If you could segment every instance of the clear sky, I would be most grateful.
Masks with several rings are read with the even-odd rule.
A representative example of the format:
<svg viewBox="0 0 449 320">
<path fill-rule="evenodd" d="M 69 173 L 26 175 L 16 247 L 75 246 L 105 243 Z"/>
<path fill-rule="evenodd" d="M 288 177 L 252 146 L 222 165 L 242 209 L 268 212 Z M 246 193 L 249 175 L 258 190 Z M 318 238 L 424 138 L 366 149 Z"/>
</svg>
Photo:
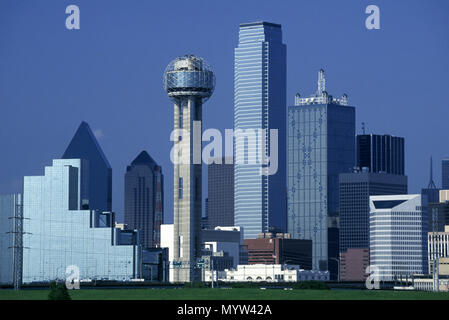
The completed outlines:
<svg viewBox="0 0 449 320">
<path fill-rule="evenodd" d="M 284 41 L 287 46 L 288 72 L 287 102 L 293 104 L 296 91 L 306 96 L 316 91 L 317 70 L 324 67 L 327 83 L 327 91 L 334 96 L 349 95 L 349 104 L 356 106 L 357 133 L 361 131 L 361 122 L 365 122 L 367 133 L 390 134 L 406 137 L 406 173 L 409 178 L 409 192 L 417 192 L 429 182 L 429 157 L 434 156 L 434 173 L 437 186 L 441 185 L 441 159 L 449 156 L 449 89 L 449 0 L 400 1 L 372 0 L 317 1 L 207 0 L 202 1 L 98 0 L 1 0 L 0 8 L 0 194 L 19 192 L 23 175 L 43 175 L 44 166 L 61 156 L 81 121 L 86 120 L 97 134 L 100 143 L 113 168 L 113 207 L 120 217 L 123 211 L 123 185 L 126 166 L 145 148 L 162 167 L 165 177 L 165 208 L 166 222 L 172 222 L 172 203 L 173 167 L 169 158 L 171 144 L 169 140 L 173 119 L 173 106 L 162 89 L 162 75 L 167 64 L 177 56 L 190 53 L 205 57 L 216 72 L 217 84 L 213 97 L 204 105 L 203 128 L 233 128 L 233 53 L 238 40 L 238 23 L 262 20 L 282 24 Z M 71 4 L 79 5 L 81 15 L 80 30 L 67 30 L 65 26 L 65 8 Z M 370 3 L 380 7 L 380 30 L 366 30 L 365 25 L 365 9 Z M 204 185 L 204 198 L 208 188 Z"/>
</svg>

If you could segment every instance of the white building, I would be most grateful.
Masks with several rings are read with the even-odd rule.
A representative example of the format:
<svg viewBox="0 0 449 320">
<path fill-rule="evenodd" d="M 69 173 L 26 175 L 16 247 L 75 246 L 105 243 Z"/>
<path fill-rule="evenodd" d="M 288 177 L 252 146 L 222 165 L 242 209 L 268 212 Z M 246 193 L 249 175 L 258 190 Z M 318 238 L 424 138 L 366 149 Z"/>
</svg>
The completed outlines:
<svg viewBox="0 0 449 320">
<path fill-rule="evenodd" d="M 226 257 L 231 257 L 232 261 L 232 267 L 238 267 L 236 266 L 247 262 L 247 251 L 245 261 L 245 254 L 243 251 L 243 230 L 239 227 L 217 227 L 211 231 L 206 229 L 201 231 L 201 246 L 203 249 L 203 253 L 209 252 L 210 254 L 216 262 L 215 269 L 223 262 L 229 258 Z M 174 224 L 161 224 L 161 248 L 169 248 L 169 261 L 170 267 L 169 276 L 170 282 L 174 282 L 174 270 L 178 268 L 186 268 L 190 265 L 180 264 L 173 264 L 174 258 L 173 249 L 174 251 Z M 203 267 L 205 269 L 210 269 L 206 262 Z M 205 277 L 203 271 L 201 277 Z"/>
<path fill-rule="evenodd" d="M 381 280 L 388 281 L 393 281 L 397 276 L 401 276 L 416 274 L 428 274 L 427 255 L 427 217 L 426 210 L 422 210 L 427 204 L 427 200 L 419 194 L 407 195 L 370 196 L 370 265 L 379 268 L 379 275 Z"/>
<path fill-rule="evenodd" d="M 236 269 L 227 269 L 223 271 L 215 272 L 214 275 L 215 280 L 226 282 L 294 282 L 315 280 L 316 281 L 329 281 L 329 271 L 321 271 L 303 270 L 297 265 L 288 265 L 274 264 L 270 265 L 262 264 L 253 264 L 251 265 L 238 265 Z M 205 271 L 205 281 L 211 281 L 211 271 Z"/>
</svg>

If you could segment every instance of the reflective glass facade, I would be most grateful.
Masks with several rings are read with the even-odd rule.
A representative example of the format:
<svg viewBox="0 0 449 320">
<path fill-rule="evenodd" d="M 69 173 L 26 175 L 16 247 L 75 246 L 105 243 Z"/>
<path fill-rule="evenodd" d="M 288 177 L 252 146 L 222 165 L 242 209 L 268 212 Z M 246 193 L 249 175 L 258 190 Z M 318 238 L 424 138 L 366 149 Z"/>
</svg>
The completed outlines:
<svg viewBox="0 0 449 320">
<path fill-rule="evenodd" d="M 64 153 L 61 159 L 79 159 L 88 160 L 88 180 L 86 181 L 85 192 L 86 196 L 83 197 L 83 208 L 87 209 L 103 211 L 112 211 L 112 169 L 99 144 L 89 126 L 86 122 L 82 122 Z"/>
<path fill-rule="evenodd" d="M 400 175 L 404 175 L 404 138 L 387 135 L 363 134 L 357 136 L 357 167 L 362 168 L 368 168 L 369 172 L 380 173 L 380 172 Z"/>
<path fill-rule="evenodd" d="M 288 232 L 295 238 L 312 240 L 313 248 L 313 270 L 329 270 L 334 278 L 337 272 L 337 266 L 333 261 L 328 264 L 328 258 L 337 258 L 339 249 L 338 242 L 338 227 L 339 173 L 348 172 L 354 167 L 355 157 L 355 107 L 335 104 L 312 104 L 291 106 L 288 109 Z"/>
<path fill-rule="evenodd" d="M 286 47 L 282 42 L 282 31 L 280 25 L 264 22 L 240 24 L 239 33 L 239 42 L 235 52 L 234 95 L 234 128 L 236 136 L 234 154 L 234 193 L 235 197 L 234 210 L 234 225 L 244 227 L 244 238 L 257 238 L 258 233 L 268 232 L 271 227 L 285 232 L 286 226 L 286 182 L 285 139 L 286 111 Z M 270 129 L 278 129 L 278 168 L 277 173 L 269 176 L 261 174 L 262 162 L 251 157 L 268 153 Z M 237 129 L 255 133 L 255 139 L 249 139 L 243 134 L 238 136 Z"/>
<path fill-rule="evenodd" d="M 86 192 L 88 177 L 88 162 L 80 159 L 59 159 L 53 161 L 53 165 L 45 168 L 45 176 L 24 176 L 24 201 L 23 208 L 24 222 L 23 227 L 24 231 L 23 240 L 24 245 L 23 258 L 23 282 L 48 281 L 56 279 L 65 279 L 66 266 L 73 265 L 78 266 L 81 279 L 89 278 L 118 280 L 129 279 L 133 278 L 137 269 L 136 247 L 132 245 L 117 246 L 112 227 L 94 228 L 95 212 L 88 210 L 81 210 L 82 200 Z"/>
<path fill-rule="evenodd" d="M 369 197 L 375 195 L 386 195 L 407 194 L 407 177 L 402 175 L 398 175 L 363 172 L 357 172 L 353 173 L 341 173 L 339 179 L 339 208 L 340 226 L 339 233 L 340 239 L 339 244 L 341 254 L 351 248 L 369 248 Z"/>
</svg>

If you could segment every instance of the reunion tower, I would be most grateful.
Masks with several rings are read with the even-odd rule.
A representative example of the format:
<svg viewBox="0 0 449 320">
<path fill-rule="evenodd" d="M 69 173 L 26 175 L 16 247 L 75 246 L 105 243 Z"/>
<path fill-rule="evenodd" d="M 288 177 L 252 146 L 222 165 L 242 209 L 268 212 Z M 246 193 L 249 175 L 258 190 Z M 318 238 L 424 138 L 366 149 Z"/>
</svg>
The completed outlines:
<svg viewBox="0 0 449 320">
<path fill-rule="evenodd" d="M 210 66 L 202 58 L 191 55 L 186 55 L 177 58 L 168 65 L 164 74 L 164 88 L 168 96 L 174 103 L 174 145 L 172 159 L 174 163 L 174 250 L 173 254 L 174 282 L 187 282 L 200 281 L 201 274 L 196 266 L 201 252 L 201 240 L 200 236 L 202 209 L 202 123 L 202 104 L 212 95 L 215 85 L 215 76 Z"/>
</svg>

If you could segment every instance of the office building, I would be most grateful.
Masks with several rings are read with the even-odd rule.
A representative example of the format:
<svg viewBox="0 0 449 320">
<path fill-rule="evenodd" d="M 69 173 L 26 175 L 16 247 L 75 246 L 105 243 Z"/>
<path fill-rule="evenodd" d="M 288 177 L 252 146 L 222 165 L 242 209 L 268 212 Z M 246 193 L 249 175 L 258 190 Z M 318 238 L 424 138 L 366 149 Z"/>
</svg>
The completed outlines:
<svg viewBox="0 0 449 320">
<path fill-rule="evenodd" d="M 429 232 L 433 231 L 438 232 L 442 232 L 445 230 L 445 226 L 449 225 L 449 202 L 437 202 L 435 203 L 428 203 L 428 224 Z"/>
<path fill-rule="evenodd" d="M 447 190 L 449 189 L 449 158 L 447 159 L 443 159 L 442 162 L 442 189 Z"/>
<path fill-rule="evenodd" d="M 21 283 L 21 276 L 22 272 L 21 267 L 22 252 L 21 237 L 21 226 L 20 213 L 22 202 L 21 194 L 13 194 L 11 195 L 0 195 L 0 284 L 5 285 L 10 285 L 14 283 L 15 276 Z"/>
<path fill-rule="evenodd" d="M 436 203 L 439 202 L 439 197 L 440 189 L 436 187 L 436 186 L 433 180 L 433 168 L 432 157 L 430 160 L 430 177 L 429 182 L 427 188 L 425 188 L 421 189 L 421 194 L 426 196 L 428 204 L 432 203 Z"/>
<path fill-rule="evenodd" d="M 400 175 L 404 175 L 404 138 L 387 135 L 365 134 L 361 134 L 356 137 L 357 159 L 356 166 L 361 169 L 364 168 L 368 168 L 369 172 L 380 173 L 380 172 Z"/>
<path fill-rule="evenodd" d="M 173 154 L 174 170 L 174 260 L 186 266 L 185 268 L 177 268 L 174 272 L 175 282 L 186 282 L 199 281 L 201 275 L 195 266 L 201 252 L 201 243 L 200 238 L 202 210 L 202 104 L 212 95 L 215 84 L 215 75 L 206 61 L 201 58 L 191 55 L 187 55 L 177 58 L 167 66 L 164 76 L 164 88 L 168 96 L 174 102 L 174 150 Z"/>
<path fill-rule="evenodd" d="M 331 271 L 331 279 L 337 279 L 339 244 L 338 246 L 339 173 L 348 172 L 354 167 L 355 149 L 355 107 L 348 106 L 347 95 L 343 95 L 341 99 L 334 98 L 326 92 L 324 72 L 321 68 L 318 74 L 318 89 L 315 95 L 309 98 L 301 98 L 298 93 L 295 98 L 295 105 L 288 108 L 288 232 L 295 238 L 312 240 L 313 248 L 313 270 Z"/>
<path fill-rule="evenodd" d="M 207 224 L 208 228 L 212 229 L 218 226 L 234 226 L 234 165 L 227 162 L 225 158 L 223 158 L 218 161 L 208 165 L 208 197 L 206 202 Z"/>
<path fill-rule="evenodd" d="M 201 230 L 200 236 L 201 240 L 201 250 L 194 267 L 198 269 L 201 279 L 204 280 L 204 269 L 212 269 L 212 259 L 214 264 L 214 269 L 222 271 L 226 268 L 230 268 L 235 267 L 240 264 L 248 264 L 248 252 L 246 247 L 243 242 L 243 231 L 241 227 L 232 226 L 234 227 L 217 227 L 214 229 L 209 229 Z M 170 282 L 179 282 L 175 277 L 175 272 L 179 269 L 186 269 L 190 266 L 183 263 L 175 259 L 174 238 L 174 224 L 163 224 L 161 227 L 161 248 L 168 248 L 169 266 L 169 276 Z M 198 265 L 201 261 L 201 267 Z"/>
<path fill-rule="evenodd" d="M 369 265 L 369 248 L 349 248 L 345 251 L 340 253 L 340 281 L 365 281 L 368 276 L 369 276 L 366 272 L 366 270 Z"/>
<path fill-rule="evenodd" d="M 406 276 L 408 277 L 414 274 L 427 274 L 428 270 L 427 245 L 428 230 L 426 212 L 424 209 L 427 205 L 426 198 L 419 194 L 414 194 L 410 195 L 402 195 L 370 196 L 370 265 L 378 268 L 378 273 L 381 281 L 392 281 L 400 277 Z"/>
<path fill-rule="evenodd" d="M 222 251 L 227 253 L 231 258 L 231 267 L 235 267 L 240 264 L 248 264 L 248 252 L 243 239 L 244 233 L 243 228 L 236 226 L 228 227 L 230 226 L 218 226 L 213 229 L 206 229 L 201 231 L 201 239 L 203 247 L 207 245 L 208 248 L 214 252 Z"/>
<path fill-rule="evenodd" d="M 449 258 L 449 225 L 446 225 L 443 231 L 437 232 L 428 232 L 428 251 L 429 271 L 432 271 L 431 265 L 433 260 L 436 258 Z"/>
<path fill-rule="evenodd" d="M 142 151 L 132 162 L 127 168 L 125 175 L 125 209 L 124 220 L 126 225 L 132 230 L 137 229 L 140 234 L 140 239 L 144 248 L 158 247 L 160 244 L 160 226 L 163 222 L 163 201 L 164 197 L 163 192 L 163 178 L 162 169 L 150 156 L 146 151 Z"/>
<path fill-rule="evenodd" d="M 234 154 L 234 192 L 235 196 L 234 209 L 234 225 L 243 226 L 245 239 L 257 238 L 259 232 L 267 232 L 274 228 L 286 232 L 286 174 L 285 161 L 286 77 L 286 47 L 282 42 L 282 32 L 281 25 L 267 22 L 240 23 L 238 45 L 235 49 L 234 72 L 234 133 L 235 137 Z"/>
<path fill-rule="evenodd" d="M 299 265 L 302 269 L 311 270 L 312 268 L 312 240 L 292 239 L 287 235 L 283 234 L 261 233 L 258 239 L 245 239 L 243 243 L 247 246 L 248 252 L 248 264 L 290 264 Z"/>
<path fill-rule="evenodd" d="M 370 213 L 369 200 L 370 196 L 379 195 L 384 195 L 407 194 L 407 176 L 382 173 L 374 173 L 363 171 L 359 171 L 351 173 L 343 173 L 339 175 L 339 193 L 340 233 L 340 254 L 351 248 L 369 248 L 369 219 Z"/>
<path fill-rule="evenodd" d="M 129 245 L 121 245 L 122 238 L 120 229 L 114 227 L 114 214 L 110 212 L 102 212 L 83 209 L 83 200 L 90 200 L 88 196 L 89 166 L 87 160 L 77 159 L 55 159 L 51 166 L 45 167 L 45 174 L 41 176 L 24 176 L 23 227 L 23 282 L 46 282 L 58 279 L 66 279 L 66 268 L 73 265 L 78 267 L 81 279 L 129 280 L 133 278 L 139 277 L 139 266 L 137 241 Z M 134 239 L 139 235 L 135 234 Z"/>
<path fill-rule="evenodd" d="M 449 190 L 440 190 L 439 199 L 440 202 L 448 202 L 449 200 Z"/>
<path fill-rule="evenodd" d="M 84 187 L 86 191 L 86 197 L 82 199 L 82 208 L 86 209 L 104 211 L 112 211 L 112 169 L 99 144 L 89 126 L 86 122 L 82 122 L 76 132 L 64 153 L 61 159 L 80 159 L 87 160 L 88 181 L 84 182 L 88 185 Z"/>
<path fill-rule="evenodd" d="M 141 253 L 142 265 L 142 270 L 141 279 L 154 282 L 169 282 L 169 271 L 168 248 L 143 248 Z"/>
</svg>

